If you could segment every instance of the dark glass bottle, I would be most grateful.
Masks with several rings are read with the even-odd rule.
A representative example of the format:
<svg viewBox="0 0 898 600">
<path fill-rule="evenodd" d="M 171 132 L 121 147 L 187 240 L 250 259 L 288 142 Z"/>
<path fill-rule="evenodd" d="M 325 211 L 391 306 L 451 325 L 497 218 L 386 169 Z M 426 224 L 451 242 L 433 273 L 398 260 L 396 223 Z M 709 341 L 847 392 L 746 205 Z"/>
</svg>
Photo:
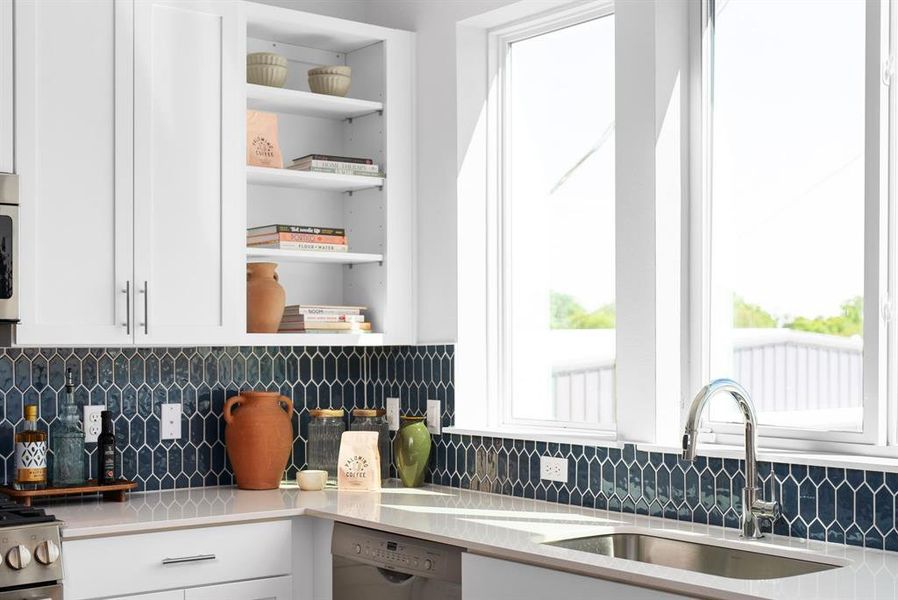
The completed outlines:
<svg viewBox="0 0 898 600">
<path fill-rule="evenodd" d="M 98 437 L 97 448 L 97 453 L 98 471 L 97 480 L 100 485 L 112 484 L 116 481 L 115 474 L 116 453 L 115 440 L 112 419 L 112 415 L 110 411 L 104 411 L 101 413 L 102 425 L 101 433 Z"/>
</svg>

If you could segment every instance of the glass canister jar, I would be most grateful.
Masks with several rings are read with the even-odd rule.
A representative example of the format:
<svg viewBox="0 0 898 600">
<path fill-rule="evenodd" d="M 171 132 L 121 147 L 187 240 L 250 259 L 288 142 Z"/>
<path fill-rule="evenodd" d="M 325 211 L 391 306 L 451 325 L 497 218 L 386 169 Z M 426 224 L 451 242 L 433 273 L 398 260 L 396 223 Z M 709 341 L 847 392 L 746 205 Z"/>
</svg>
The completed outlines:
<svg viewBox="0 0 898 600">
<path fill-rule="evenodd" d="M 327 471 L 329 481 L 335 481 L 337 477 L 337 469 L 342 432 L 345 432 L 344 409 L 310 409 L 311 418 L 308 429 L 307 460 L 309 469 Z"/>
<path fill-rule="evenodd" d="M 389 425 L 386 416 L 386 411 L 382 409 L 377 409 L 357 408 L 352 411 L 352 422 L 349 428 L 354 431 L 374 431 L 378 433 L 378 448 L 380 456 L 381 475 L 381 479 L 385 480 L 389 478 L 390 457 L 390 442 Z"/>
</svg>

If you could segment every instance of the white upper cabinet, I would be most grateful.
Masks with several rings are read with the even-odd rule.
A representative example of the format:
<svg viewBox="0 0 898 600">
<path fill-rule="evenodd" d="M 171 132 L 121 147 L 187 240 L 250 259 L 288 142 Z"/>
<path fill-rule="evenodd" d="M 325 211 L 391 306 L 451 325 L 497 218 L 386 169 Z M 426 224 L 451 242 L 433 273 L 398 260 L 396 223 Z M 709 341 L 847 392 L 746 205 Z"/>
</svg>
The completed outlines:
<svg viewBox="0 0 898 600">
<path fill-rule="evenodd" d="M 240 60 L 244 58 L 239 42 L 238 2 L 170 2 L 137 0 L 135 7 L 135 100 L 134 104 L 135 192 L 135 282 L 137 289 L 136 343 L 194 344 L 227 343 L 238 330 L 237 295 L 243 293 L 242 280 L 241 226 L 237 221 L 237 201 L 243 165 L 241 119 L 243 114 Z"/>
<path fill-rule="evenodd" d="M 20 0 L 15 3 L 16 77 L 16 170 L 20 177 L 20 263 L 21 283 L 19 344 L 124 344 L 130 341 L 127 291 L 132 273 L 132 184 L 129 166 L 132 161 L 130 3 L 111 0 Z"/>
<path fill-rule="evenodd" d="M 14 40 L 13 7 L 12 2 L 0 2 L 0 172 L 10 173 L 14 171 L 14 119 L 13 106 Z"/>
</svg>

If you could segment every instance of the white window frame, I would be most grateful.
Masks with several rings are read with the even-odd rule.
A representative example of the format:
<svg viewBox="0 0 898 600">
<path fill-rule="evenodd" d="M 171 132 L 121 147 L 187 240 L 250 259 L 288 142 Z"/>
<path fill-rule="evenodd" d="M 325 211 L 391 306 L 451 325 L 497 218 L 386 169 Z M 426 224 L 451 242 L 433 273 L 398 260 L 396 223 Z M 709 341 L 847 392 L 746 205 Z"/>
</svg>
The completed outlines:
<svg viewBox="0 0 898 600">
<path fill-rule="evenodd" d="M 757 428 L 762 443 L 765 447 L 825 451 L 851 451 L 860 444 L 881 446 L 896 442 L 896 427 L 887 417 L 887 406 L 895 406 L 895 381 L 898 370 L 895 355 L 895 319 L 888 319 L 896 282 L 896 265 L 887 258 L 895 255 L 895 166 L 889 163 L 890 150 L 895 157 L 895 84 L 893 75 L 891 86 L 884 82 L 883 68 L 895 43 L 895 11 L 889 11 L 890 2 L 868 2 L 866 50 L 865 247 L 863 390 L 863 430 L 859 432 L 826 431 L 765 426 Z M 690 239 L 692 258 L 687 266 L 691 283 L 690 333 L 694 367 L 690 388 L 693 393 L 709 380 L 711 351 L 710 334 L 711 219 L 711 110 L 710 81 L 713 56 L 714 0 L 702 0 L 699 57 L 694 57 L 693 66 L 698 69 L 701 105 L 700 116 L 693 125 L 694 157 L 699 163 L 694 179 Z M 712 440 L 725 444 L 741 444 L 742 425 L 706 422 Z"/>
<path fill-rule="evenodd" d="M 542 420 L 518 418 L 513 417 L 513 402 L 511 396 L 511 362 L 512 342 L 510 282 L 511 276 L 510 253 L 510 211 L 506 208 L 511 200 L 506 193 L 510 159 L 504 149 L 509 145 L 509 131 L 505 121 L 509 108 L 507 89 L 510 81 L 509 56 L 510 45 L 516 42 L 614 14 L 613 1 L 597 1 L 553 11 L 490 30 L 488 34 L 488 68 L 489 80 L 499 83 L 491 89 L 487 105 L 489 126 L 487 150 L 487 213 L 488 259 L 488 312 L 487 323 L 491 330 L 487 337 L 493 341 L 488 350 L 488 363 L 494 372 L 490 386 L 496 393 L 489 398 L 489 428 L 500 430 L 562 431 L 566 433 L 598 438 L 615 438 L 616 422 L 606 422 L 594 424 L 555 420 Z"/>
</svg>

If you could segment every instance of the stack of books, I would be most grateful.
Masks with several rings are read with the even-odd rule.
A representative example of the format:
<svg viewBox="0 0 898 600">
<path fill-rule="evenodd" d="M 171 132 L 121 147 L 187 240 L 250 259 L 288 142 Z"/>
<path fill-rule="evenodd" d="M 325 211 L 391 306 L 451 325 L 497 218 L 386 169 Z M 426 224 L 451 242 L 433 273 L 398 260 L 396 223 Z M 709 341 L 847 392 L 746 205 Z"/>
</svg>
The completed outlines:
<svg viewBox="0 0 898 600">
<path fill-rule="evenodd" d="M 341 228 L 278 224 L 251 228 L 247 229 L 247 246 L 253 248 L 285 249 L 339 252 L 348 252 L 348 245 L 345 230 Z"/>
<path fill-rule="evenodd" d="M 279 333 L 363 333 L 371 331 L 371 323 L 365 322 L 365 317 L 362 313 L 367 307 L 353 306 L 311 305 L 290 305 L 285 307 L 284 314 L 279 327 Z"/>
<path fill-rule="evenodd" d="M 348 175 L 354 175 L 374 177 L 383 177 L 380 167 L 368 158 L 345 157 L 322 154 L 310 154 L 305 156 L 294 159 L 292 163 L 288 168 L 293 170 Z"/>
</svg>

